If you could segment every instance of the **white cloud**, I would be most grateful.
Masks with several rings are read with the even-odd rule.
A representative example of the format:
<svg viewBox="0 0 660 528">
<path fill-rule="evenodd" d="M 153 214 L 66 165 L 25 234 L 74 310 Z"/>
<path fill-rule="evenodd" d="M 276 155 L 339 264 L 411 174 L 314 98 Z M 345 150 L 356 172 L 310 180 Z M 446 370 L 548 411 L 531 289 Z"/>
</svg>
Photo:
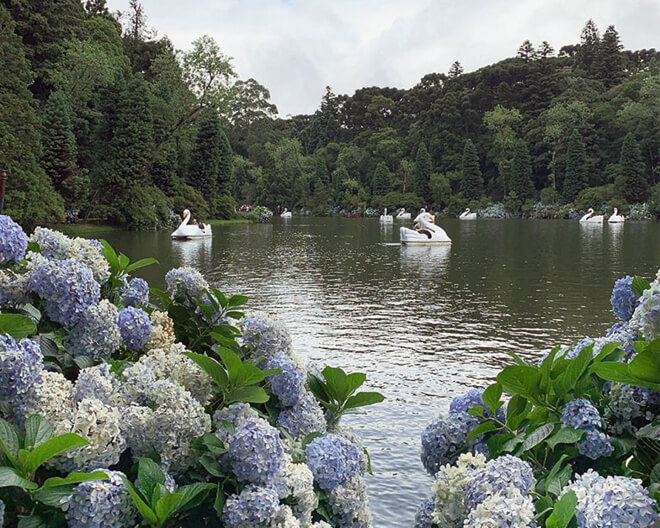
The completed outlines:
<svg viewBox="0 0 660 528">
<path fill-rule="evenodd" d="M 313 112 L 317 108 L 325 86 L 330 85 L 336 93 L 352 93 L 360 87 L 376 85 L 409 88 L 426 73 L 447 71 L 453 61 L 458 60 L 470 71 L 513 55 L 522 41 L 529 38 L 535 45 L 546 39 L 558 50 L 563 45 L 578 42 L 580 30 L 588 18 L 593 18 L 601 31 L 611 24 L 615 25 L 627 49 L 659 47 L 660 2 L 652 0 L 529 0 L 525 2 L 509 0 L 243 0 L 142 0 L 151 25 L 162 35 L 168 35 L 178 48 L 186 49 L 194 39 L 204 34 L 213 36 L 226 54 L 234 57 L 236 69 L 242 78 L 254 77 L 268 88 L 282 115 Z M 108 0 L 111 9 L 126 9 L 129 0 Z"/>
</svg>

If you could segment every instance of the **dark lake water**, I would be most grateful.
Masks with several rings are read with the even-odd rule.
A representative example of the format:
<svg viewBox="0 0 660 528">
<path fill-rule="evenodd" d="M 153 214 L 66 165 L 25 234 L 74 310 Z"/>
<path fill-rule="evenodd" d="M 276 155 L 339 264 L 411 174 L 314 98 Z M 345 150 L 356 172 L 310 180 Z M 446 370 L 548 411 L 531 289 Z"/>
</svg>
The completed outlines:
<svg viewBox="0 0 660 528">
<path fill-rule="evenodd" d="M 482 220 L 467 222 L 439 219 L 454 243 L 447 247 L 399 247 L 398 225 L 381 227 L 377 219 L 296 218 L 286 221 L 277 218 L 274 224 L 215 226 L 213 240 L 172 242 L 168 233 L 108 233 L 107 240 L 134 259 L 155 255 L 162 264 L 143 273 L 152 284 L 163 286 L 165 272 L 172 267 L 187 265 L 199 268 L 209 281 L 227 293 L 249 295 L 249 309 L 272 312 L 288 323 L 298 355 L 367 374 L 369 384 L 386 395 L 386 402 L 346 421 L 361 434 L 371 454 L 374 476 L 369 478 L 370 499 L 376 528 L 410 527 L 416 506 L 430 493 L 430 481 L 419 460 L 421 430 L 438 414 L 445 411 L 451 398 L 473 387 L 485 387 L 508 360 L 508 349 L 530 358 L 539 356 L 557 344 L 569 344 L 585 336 L 599 336 L 613 321 L 608 300 L 614 280 L 626 274 L 653 277 L 660 264 L 660 223 L 627 223 L 623 225 L 582 226 L 576 221 Z"/>
</svg>

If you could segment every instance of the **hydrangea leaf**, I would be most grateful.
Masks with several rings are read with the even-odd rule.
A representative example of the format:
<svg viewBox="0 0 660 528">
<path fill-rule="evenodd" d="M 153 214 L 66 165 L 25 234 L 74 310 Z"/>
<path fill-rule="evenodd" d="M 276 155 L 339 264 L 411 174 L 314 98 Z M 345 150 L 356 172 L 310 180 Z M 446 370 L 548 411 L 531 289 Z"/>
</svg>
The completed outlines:
<svg viewBox="0 0 660 528">
<path fill-rule="evenodd" d="M 24 429 L 25 427 L 25 435 L 24 444 L 26 449 L 30 450 L 42 444 L 53 437 L 53 426 L 44 418 L 37 414 L 33 414 L 26 419 Z"/>
<path fill-rule="evenodd" d="M 0 316 L 0 334 L 8 335 L 16 339 L 23 339 L 35 333 L 37 329 L 35 322 L 29 317 L 21 314 L 3 313 Z"/>
<path fill-rule="evenodd" d="M 18 474 L 15 469 L 7 467 L 0 467 L 0 488 L 5 487 L 19 487 L 25 489 L 32 490 L 38 488 L 38 485 L 23 477 Z"/>
<path fill-rule="evenodd" d="M 572 490 L 564 494 L 555 505 L 553 512 L 546 521 L 546 528 L 567 528 L 571 520 L 574 516 L 577 503 L 577 497 Z"/>
</svg>

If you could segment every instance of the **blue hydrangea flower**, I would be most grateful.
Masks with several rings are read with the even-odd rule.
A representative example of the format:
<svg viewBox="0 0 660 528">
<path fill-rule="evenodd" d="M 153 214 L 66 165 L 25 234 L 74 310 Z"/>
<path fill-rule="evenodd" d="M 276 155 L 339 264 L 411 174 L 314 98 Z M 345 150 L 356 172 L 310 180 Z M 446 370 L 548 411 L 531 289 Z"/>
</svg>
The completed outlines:
<svg viewBox="0 0 660 528">
<path fill-rule="evenodd" d="M 458 452 L 466 446 L 466 438 L 470 431 L 479 424 L 479 419 L 464 412 L 451 413 L 446 417 L 441 417 L 427 426 L 422 435 L 422 445 L 421 460 L 428 473 L 434 476 L 443 464 L 453 463 L 458 456 Z M 467 446 L 473 450 L 475 445 L 482 439 L 478 437 L 469 442 Z"/>
<path fill-rule="evenodd" d="M 620 435 L 625 431 L 634 435 L 638 430 L 660 416 L 660 393 L 647 388 L 618 383 L 613 383 L 610 389 L 610 401 L 604 412 L 608 430 L 611 434 Z"/>
<path fill-rule="evenodd" d="M 614 314 L 622 321 L 627 321 L 631 318 L 638 301 L 639 296 L 633 291 L 632 286 L 633 277 L 627 276 L 618 280 L 617 280 L 614 286 L 610 300 Z"/>
<path fill-rule="evenodd" d="M 96 361 L 108 358 L 121 347 L 122 337 L 118 323 L 118 310 L 113 304 L 104 299 L 98 304 L 90 306 L 73 328 L 64 343 L 65 348 L 74 356 L 82 355 L 90 357 Z"/>
<path fill-rule="evenodd" d="M 7 215 L 0 215 L 0 263 L 18 261 L 24 257 L 27 249 L 28 239 L 22 228 Z"/>
<path fill-rule="evenodd" d="M 604 433 L 594 430 L 588 430 L 584 436 L 580 440 L 577 444 L 578 451 L 583 455 L 594 460 L 603 457 L 607 457 L 613 453 L 614 449 L 609 436 Z"/>
<path fill-rule="evenodd" d="M 38 344 L 30 339 L 23 339 L 16 341 L 13 337 L 0 335 L 0 398 L 10 400 L 19 400 L 29 392 L 34 384 L 39 381 L 43 370 L 43 357 Z"/>
<path fill-rule="evenodd" d="M 652 282 L 650 288 L 645 290 L 639 300 L 639 303 L 633 314 L 630 323 L 631 328 L 638 331 L 647 341 L 651 341 L 660 338 L 660 271 L 656 280 Z"/>
<path fill-rule="evenodd" d="M 29 289 L 47 301 L 47 313 L 52 320 L 65 326 L 71 326 L 78 322 L 86 310 L 92 305 L 98 302 L 100 295 L 100 286 L 94 279 L 92 271 L 86 266 L 74 260 L 52 261 L 46 260 L 36 266 L 31 275 L 29 285 Z"/>
<path fill-rule="evenodd" d="M 278 431 L 264 420 L 260 419 L 251 419 L 243 422 L 238 425 L 233 435 L 230 436 L 227 455 L 233 471 L 239 481 L 259 485 L 266 485 L 272 482 L 280 472 L 284 465 L 285 448 Z"/>
<path fill-rule="evenodd" d="M 594 344 L 594 340 L 592 338 L 586 337 L 579 342 L 574 348 L 569 350 L 565 355 L 565 358 L 569 359 L 573 359 L 578 356 L 581 351 L 585 348 L 589 346 Z"/>
<path fill-rule="evenodd" d="M 372 517 L 368 505 L 366 484 L 361 475 L 356 475 L 345 483 L 339 485 L 327 494 L 327 499 L 333 519 L 336 521 L 338 527 L 343 528 L 372 528 Z"/>
<path fill-rule="evenodd" d="M 320 406 L 312 394 L 307 391 L 302 394 L 294 406 L 283 410 L 278 417 L 277 421 L 277 425 L 285 430 L 295 438 L 302 438 L 314 432 L 322 433 L 326 432 L 327 426 L 324 413 Z"/>
<path fill-rule="evenodd" d="M 129 528 L 135 525 L 137 514 L 128 490 L 123 481 L 121 472 L 99 469 L 105 472 L 109 479 L 104 481 L 89 481 L 78 484 L 64 506 L 65 514 L 69 528 Z"/>
<path fill-rule="evenodd" d="M 245 343 L 253 348 L 255 357 L 264 357 L 269 358 L 280 352 L 288 352 L 291 348 L 291 338 L 289 333 L 285 326 L 278 320 L 266 315 L 260 314 L 247 317 L 242 321 L 243 333 L 243 339 Z"/>
<path fill-rule="evenodd" d="M 144 279 L 136 277 L 130 280 L 130 281 L 122 290 L 121 300 L 125 307 L 133 307 L 142 306 L 148 304 L 149 298 L 149 285 Z"/>
<path fill-rule="evenodd" d="M 270 488 L 248 485 L 239 494 L 230 496 L 227 500 L 223 510 L 222 520 L 227 528 L 264 528 L 269 525 L 279 506 L 279 499 L 275 490 Z"/>
<path fill-rule="evenodd" d="M 291 358 L 283 352 L 279 352 L 272 357 L 265 363 L 265 367 L 269 369 L 278 369 L 282 371 L 281 374 L 272 375 L 268 378 L 270 385 L 271 391 L 279 400 L 283 407 L 293 407 L 299 400 L 304 391 L 305 377 L 305 371 L 297 367 Z"/>
<path fill-rule="evenodd" d="M 562 493 L 570 490 L 574 491 L 578 499 L 575 513 L 579 528 L 625 527 L 630 528 L 651 528 L 660 517 L 655 509 L 655 502 L 650 496 L 639 480 L 621 476 L 609 476 L 605 478 L 590 469 L 584 474 L 578 477 L 564 489 Z"/>
<path fill-rule="evenodd" d="M 189 296 L 193 298 L 200 298 L 204 295 L 205 291 L 209 289 L 209 285 L 199 271 L 193 268 L 187 267 L 173 268 L 167 273 L 165 278 L 167 283 L 168 292 L 174 297 L 184 297 Z"/>
<path fill-rule="evenodd" d="M 252 406 L 247 403 L 241 402 L 237 402 L 216 411 L 213 416 L 213 424 L 215 428 L 215 432 L 218 437 L 225 442 L 229 439 L 230 435 L 229 430 L 225 426 L 224 422 L 226 422 L 235 428 L 245 421 L 252 419 L 259 419 L 259 414 Z"/>
<path fill-rule="evenodd" d="M 498 493 L 507 494 L 507 490 L 515 488 L 526 496 L 533 488 L 535 484 L 532 467 L 526 462 L 516 457 L 509 455 L 505 455 L 488 462 L 485 467 L 477 470 L 466 488 L 465 496 L 466 512 L 470 511 L 489 497 Z"/>
<path fill-rule="evenodd" d="M 321 488 L 327 491 L 331 491 L 360 473 L 361 469 L 360 465 L 361 455 L 356 445 L 341 436 L 334 434 L 330 434 L 314 439 L 306 448 L 307 463 L 314 476 L 315 480 Z"/>
<path fill-rule="evenodd" d="M 420 504 L 414 518 L 414 528 L 434 528 L 433 514 L 435 507 L 435 501 L 433 497 L 431 497 Z"/>
<path fill-rule="evenodd" d="M 575 429 L 590 430 L 594 430 L 603 426 L 603 422 L 598 410 L 589 400 L 583 399 L 576 399 L 567 403 L 561 418 L 561 422 L 565 425 Z"/>
<path fill-rule="evenodd" d="M 102 363 L 96 366 L 81 369 L 75 382 L 73 399 L 74 403 L 78 404 L 84 399 L 95 399 L 100 401 L 105 404 L 110 405 L 114 403 L 113 399 L 115 391 L 118 385 L 118 380 L 115 374 L 111 370 L 111 366 L 107 363 Z"/>
<path fill-rule="evenodd" d="M 101 252 L 103 252 L 103 246 L 101 242 L 99 240 L 95 239 L 87 239 L 89 245 L 97 249 Z"/>
<path fill-rule="evenodd" d="M 149 316 L 145 311 L 138 308 L 128 307 L 119 312 L 118 319 L 119 328 L 123 339 L 127 347 L 131 350 L 137 351 L 142 349 L 147 344 L 150 335 L 153 329 Z"/>
<path fill-rule="evenodd" d="M 471 389 L 466 393 L 452 399 L 449 410 L 450 414 L 463 412 L 466 413 L 473 407 L 480 406 L 484 409 L 484 416 L 489 417 L 491 414 L 488 408 L 483 401 L 483 390 L 477 389 Z M 505 415 L 504 411 L 501 407 L 497 412 L 497 418 L 501 421 L 505 421 Z"/>
</svg>

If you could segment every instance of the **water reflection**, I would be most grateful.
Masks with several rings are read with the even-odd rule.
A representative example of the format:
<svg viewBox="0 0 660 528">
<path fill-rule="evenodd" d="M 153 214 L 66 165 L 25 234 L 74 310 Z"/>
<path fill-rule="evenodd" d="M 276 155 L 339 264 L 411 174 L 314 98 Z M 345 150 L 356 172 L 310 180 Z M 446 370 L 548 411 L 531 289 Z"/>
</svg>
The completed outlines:
<svg viewBox="0 0 660 528">
<path fill-rule="evenodd" d="M 429 276 L 439 276 L 447 270 L 451 253 L 451 244 L 438 244 L 436 245 L 401 245 L 400 252 L 400 259 L 402 268 L 407 272 L 415 272 L 420 275 Z"/>
<path fill-rule="evenodd" d="M 172 255 L 179 261 L 181 266 L 186 266 L 198 268 L 204 268 L 204 263 L 212 261 L 213 238 L 204 238 L 203 239 L 183 240 L 172 240 Z"/>
</svg>

